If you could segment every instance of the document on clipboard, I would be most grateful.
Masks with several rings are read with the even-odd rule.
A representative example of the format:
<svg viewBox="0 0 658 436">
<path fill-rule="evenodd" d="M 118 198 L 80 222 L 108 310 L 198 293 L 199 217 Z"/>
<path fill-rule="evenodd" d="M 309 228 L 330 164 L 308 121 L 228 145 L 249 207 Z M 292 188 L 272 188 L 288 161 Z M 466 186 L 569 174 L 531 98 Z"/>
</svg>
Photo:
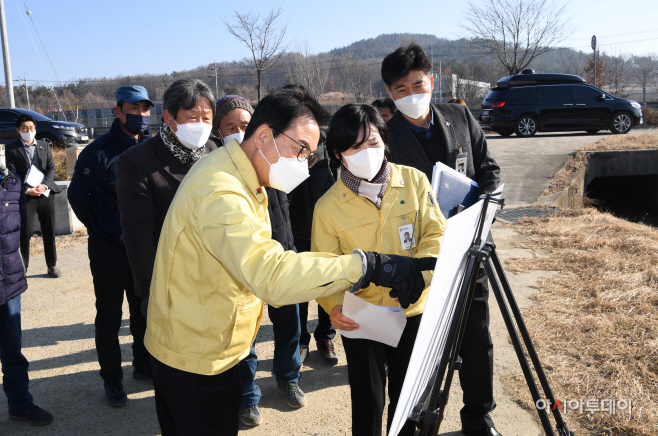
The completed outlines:
<svg viewBox="0 0 658 436">
<path fill-rule="evenodd" d="M 434 194 L 437 199 L 441 210 L 446 219 L 450 218 L 456 214 L 456 209 L 460 204 L 467 208 L 471 206 L 477 202 L 478 184 L 463 174 L 440 162 L 437 162 L 433 171 L 432 186 Z"/>
<path fill-rule="evenodd" d="M 25 180 L 25 184 L 31 187 L 35 187 L 43 182 L 44 178 L 45 178 L 44 174 L 33 165 L 28 170 Z"/>
</svg>

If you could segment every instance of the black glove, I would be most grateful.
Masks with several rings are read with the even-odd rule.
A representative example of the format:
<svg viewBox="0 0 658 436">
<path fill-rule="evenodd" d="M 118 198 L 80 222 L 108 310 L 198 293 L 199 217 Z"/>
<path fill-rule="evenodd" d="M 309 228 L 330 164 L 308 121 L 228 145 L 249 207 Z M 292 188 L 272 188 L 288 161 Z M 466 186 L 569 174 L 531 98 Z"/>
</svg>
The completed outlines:
<svg viewBox="0 0 658 436">
<path fill-rule="evenodd" d="M 401 306 L 405 309 L 411 304 L 415 303 L 420 297 L 425 286 L 425 283 L 422 274 L 423 269 L 434 269 L 436 258 L 432 261 L 423 261 L 423 268 L 422 270 L 418 259 L 404 256 L 381 254 L 374 252 L 365 252 L 367 263 L 367 270 L 361 285 L 362 289 L 373 283 L 378 286 L 387 287 L 392 288 L 389 295 L 393 298 L 398 298 Z"/>
</svg>

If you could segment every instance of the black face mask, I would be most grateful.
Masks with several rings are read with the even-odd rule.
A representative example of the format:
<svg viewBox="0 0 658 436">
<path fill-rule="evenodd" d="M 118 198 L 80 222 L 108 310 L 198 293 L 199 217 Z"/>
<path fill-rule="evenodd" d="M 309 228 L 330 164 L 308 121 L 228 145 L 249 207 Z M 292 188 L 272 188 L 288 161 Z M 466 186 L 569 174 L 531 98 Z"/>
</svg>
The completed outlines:
<svg viewBox="0 0 658 436">
<path fill-rule="evenodd" d="M 126 118 L 126 122 L 124 123 L 124 127 L 131 133 L 136 135 L 142 133 L 148 129 L 150 117 L 141 115 L 131 114 L 125 114 Z"/>
</svg>

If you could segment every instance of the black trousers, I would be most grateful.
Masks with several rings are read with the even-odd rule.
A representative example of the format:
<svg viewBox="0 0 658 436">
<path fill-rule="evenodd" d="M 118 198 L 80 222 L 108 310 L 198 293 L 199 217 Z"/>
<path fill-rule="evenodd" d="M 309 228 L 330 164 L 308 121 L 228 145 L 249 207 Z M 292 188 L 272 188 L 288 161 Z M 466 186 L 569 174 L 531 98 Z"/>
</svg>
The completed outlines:
<svg viewBox="0 0 658 436">
<path fill-rule="evenodd" d="M 392 422 L 398 402 L 422 316 L 418 315 L 408 319 L 397 349 L 378 342 L 364 339 L 352 339 L 342 336 L 348 367 L 348 374 L 351 396 L 352 418 L 352 436 L 382 436 L 382 422 L 385 399 L 386 378 L 385 363 L 388 363 L 388 388 L 389 398 L 387 432 Z M 404 436 L 413 436 L 416 428 L 414 421 L 407 421 L 398 435 Z"/>
<path fill-rule="evenodd" d="M 488 303 L 489 290 L 487 278 L 483 268 L 479 272 L 474 295 L 466 325 L 464 337 L 459 355 L 462 359 L 462 365 L 459 371 L 464 405 L 460 412 L 463 430 L 477 430 L 493 426 L 493 422 L 489 414 L 496 406 L 493 396 L 493 345 L 489 329 L 490 317 Z"/>
<path fill-rule="evenodd" d="M 26 194 L 26 225 L 21 231 L 21 251 L 27 271 L 29 263 L 29 250 L 30 240 L 34 232 L 34 216 L 37 215 L 41 228 L 44 246 L 44 251 L 47 267 L 51 267 L 56 266 L 57 261 L 55 240 L 55 205 L 54 198 L 56 194 L 51 193 L 49 197 L 41 196 L 37 197 Z"/>
<path fill-rule="evenodd" d="M 211 376 L 194 374 L 176 369 L 162 363 L 156 359 L 151 358 L 154 380 L 156 411 L 163 436 L 184 435 L 217 435 L 222 436 L 237 435 L 239 428 L 239 410 L 241 403 L 241 381 L 239 369 L 239 364 L 220 374 Z"/>
<path fill-rule="evenodd" d="M 89 238 L 88 245 L 88 252 L 93 280 L 96 299 L 95 340 L 99 363 L 101 368 L 100 375 L 107 382 L 121 382 L 123 377 L 121 352 L 119 340 L 119 333 L 123 314 L 122 310 L 124 291 L 128 302 L 130 315 L 130 330 L 133 337 L 133 366 L 140 368 L 148 368 L 150 364 L 150 356 L 144 345 L 144 337 L 146 329 L 146 318 L 142 315 L 140 310 L 141 298 L 135 296 L 133 278 L 124 246 L 99 239 Z"/>
<path fill-rule="evenodd" d="M 330 317 L 322 307 L 318 305 L 318 324 L 315 329 L 314 334 L 315 341 L 324 340 L 333 340 L 335 336 L 336 332 L 330 321 Z M 308 302 L 304 303 L 299 303 L 299 313 L 301 332 L 299 343 L 304 346 L 309 346 L 311 335 L 308 331 L 307 327 L 308 315 Z"/>
</svg>

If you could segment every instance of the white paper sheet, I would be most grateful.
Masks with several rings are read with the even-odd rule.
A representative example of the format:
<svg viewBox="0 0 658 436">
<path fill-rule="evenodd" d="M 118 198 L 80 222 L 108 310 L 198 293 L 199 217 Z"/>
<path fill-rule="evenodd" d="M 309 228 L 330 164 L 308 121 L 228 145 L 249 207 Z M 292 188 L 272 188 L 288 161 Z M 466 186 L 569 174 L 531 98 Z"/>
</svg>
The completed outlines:
<svg viewBox="0 0 658 436">
<path fill-rule="evenodd" d="M 354 339 L 367 339 L 383 343 L 393 347 L 397 347 L 401 336 L 407 321 L 404 312 L 399 308 L 378 306 L 365 301 L 349 292 L 346 291 L 343 304 L 343 315 L 353 320 L 359 325 L 359 329 L 351 331 L 340 330 L 342 336 Z"/>
<path fill-rule="evenodd" d="M 25 183 L 26 184 L 31 187 L 34 187 L 42 183 L 44 179 L 44 174 L 33 165 L 32 165 L 28 172 L 26 176 Z"/>
<path fill-rule="evenodd" d="M 397 436 L 408 417 L 417 417 L 421 410 L 415 408 L 421 399 L 425 400 L 426 389 L 430 386 L 431 377 L 444 351 L 450 324 L 453 316 L 463 277 L 468 252 L 474 239 L 484 202 L 481 200 L 476 204 L 447 220 L 447 224 L 439 253 L 436 267 L 419 329 L 398 404 L 388 436 Z M 491 204 L 487 211 L 488 217 L 484 227 L 484 243 L 494 217 L 497 205 Z M 498 191 L 502 192 L 502 185 Z"/>
</svg>

